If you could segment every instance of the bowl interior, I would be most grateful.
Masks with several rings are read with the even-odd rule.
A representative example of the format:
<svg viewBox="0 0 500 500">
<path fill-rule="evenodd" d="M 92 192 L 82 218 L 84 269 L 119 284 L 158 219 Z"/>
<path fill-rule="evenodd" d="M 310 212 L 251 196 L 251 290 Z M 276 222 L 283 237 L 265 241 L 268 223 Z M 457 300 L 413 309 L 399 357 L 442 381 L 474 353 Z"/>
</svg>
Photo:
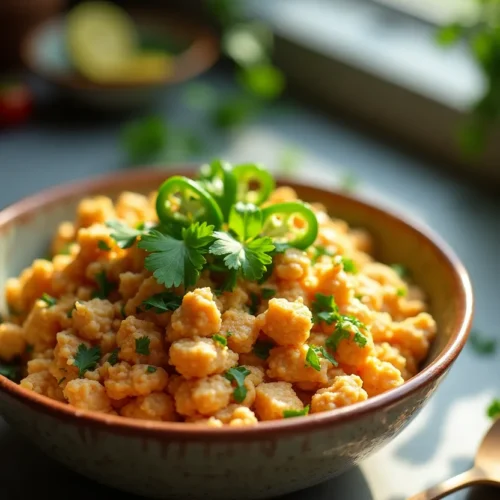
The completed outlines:
<svg viewBox="0 0 500 500">
<path fill-rule="evenodd" d="M 439 332 L 428 357 L 427 364 L 433 361 L 449 342 L 451 338 L 462 326 L 469 313 L 464 310 L 471 307 L 467 279 L 460 275 L 460 262 L 452 262 L 455 257 L 446 254 L 442 243 L 437 246 L 419 230 L 387 212 L 342 194 L 324 191 L 318 188 L 286 182 L 297 190 L 301 198 L 307 201 L 324 203 L 331 215 L 345 220 L 354 227 L 366 228 L 373 236 L 375 243 L 376 259 L 386 263 L 400 263 L 406 266 L 414 280 L 427 294 L 431 312 L 437 321 Z M 73 220 L 79 199 L 87 195 L 103 194 L 116 198 L 124 189 L 146 194 L 157 188 L 167 175 L 161 171 L 144 171 L 77 186 L 63 187 L 52 191 L 49 195 L 42 193 L 0 213 L 0 287 L 2 291 L 8 277 L 17 275 L 36 258 L 44 258 L 57 225 L 64 220 Z M 0 302 L 0 311 L 6 308 L 5 299 L 2 292 Z"/>
</svg>

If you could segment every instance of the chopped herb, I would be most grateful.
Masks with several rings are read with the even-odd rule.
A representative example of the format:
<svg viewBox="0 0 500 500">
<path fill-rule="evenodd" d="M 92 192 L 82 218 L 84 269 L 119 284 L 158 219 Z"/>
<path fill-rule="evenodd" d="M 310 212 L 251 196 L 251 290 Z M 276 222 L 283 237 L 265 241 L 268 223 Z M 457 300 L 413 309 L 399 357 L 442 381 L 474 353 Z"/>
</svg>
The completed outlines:
<svg viewBox="0 0 500 500">
<path fill-rule="evenodd" d="M 66 379 L 66 377 L 62 377 L 62 378 L 58 380 L 58 385 L 61 385 Z"/>
<path fill-rule="evenodd" d="M 247 394 L 247 390 L 244 384 L 246 376 L 247 376 L 251 373 L 248 369 L 243 366 L 240 366 L 231 368 L 224 374 L 225 378 L 231 382 L 235 382 L 237 387 L 234 390 L 233 394 L 234 400 L 238 403 L 242 403 L 245 399 Z"/>
<path fill-rule="evenodd" d="M 395 263 L 397 264 L 392 264 L 390 267 L 397 273 L 399 277 L 403 279 L 408 277 L 408 270 L 404 265 Z"/>
<path fill-rule="evenodd" d="M 233 335 L 232 332 L 228 331 L 226 334 L 227 339 L 228 338 L 232 336 Z"/>
<path fill-rule="evenodd" d="M 478 354 L 482 354 L 484 355 L 488 354 L 492 354 L 496 351 L 497 343 L 496 339 L 486 337 L 477 331 L 472 331 L 470 335 L 469 342 L 471 346 Z"/>
<path fill-rule="evenodd" d="M 309 404 L 301 410 L 284 410 L 283 413 L 283 417 L 286 418 L 290 418 L 303 416 L 308 415 L 310 409 L 310 408 Z"/>
<path fill-rule="evenodd" d="M 258 308 L 260 304 L 260 300 L 258 295 L 254 292 L 250 292 L 250 299 L 249 312 L 250 314 L 255 316 L 257 313 Z"/>
<path fill-rule="evenodd" d="M 125 304 L 123 304 L 125 303 L 121 304 L 120 309 L 121 316 L 124 318 L 126 318 L 127 314 L 126 316 L 125 308 Z"/>
<path fill-rule="evenodd" d="M 15 364 L 1 364 L 0 362 L 0 375 L 2 375 L 11 380 L 15 382 L 19 381 L 21 377 L 21 368 L 19 365 Z"/>
<path fill-rule="evenodd" d="M 348 273 L 356 274 L 358 273 L 358 269 L 356 265 L 353 260 L 344 256 L 339 256 L 339 261 L 342 263 L 344 271 Z"/>
<path fill-rule="evenodd" d="M 78 349 L 74 359 L 74 365 L 78 368 L 79 372 L 79 378 L 83 377 L 84 373 L 95 369 L 99 360 L 101 356 L 101 350 L 99 346 L 96 346 L 89 348 L 83 343 L 78 346 Z"/>
<path fill-rule="evenodd" d="M 57 304 L 57 299 L 51 296 L 44 292 L 41 298 L 41 299 L 49 308 Z"/>
<path fill-rule="evenodd" d="M 148 366 L 147 369 L 147 373 L 155 373 L 157 370 L 157 368 L 153 366 Z"/>
<path fill-rule="evenodd" d="M 269 353 L 271 349 L 276 346 L 273 343 L 264 341 L 257 341 L 254 346 L 253 349 L 253 353 L 258 357 L 261 359 L 265 360 L 269 357 Z"/>
<path fill-rule="evenodd" d="M 321 365 L 320 360 L 318 355 L 319 349 L 315 346 L 310 345 L 308 349 L 305 360 L 305 365 L 312 368 L 317 371 L 321 371 Z"/>
<path fill-rule="evenodd" d="M 145 268 L 151 271 L 159 284 L 163 284 L 167 287 L 176 287 L 182 284 L 189 286 L 194 285 L 198 279 L 201 271 L 206 262 L 204 255 L 208 252 L 208 248 L 213 240 L 213 227 L 204 223 L 195 223 L 190 226 L 182 229 L 182 239 L 178 239 L 155 230 L 151 230 L 148 234 L 143 236 L 139 244 L 140 248 L 150 252 L 145 261 Z"/>
<path fill-rule="evenodd" d="M 492 419 L 500 417 L 500 399 L 494 399 L 489 406 L 487 410 L 487 414 L 489 418 L 493 418 Z"/>
<path fill-rule="evenodd" d="M 26 353 L 29 354 L 33 352 L 34 350 L 34 346 L 31 344 L 27 344 L 25 350 Z"/>
<path fill-rule="evenodd" d="M 105 271 L 104 270 L 94 276 L 96 281 L 98 289 L 92 293 L 92 298 L 106 299 L 115 288 L 115 285 L 111 282 L 108 279 Z"/>
<path fill-rule="evenodd" d="M 334 253 L 323 246 L 319 245 L 313 248 L 313 249 L 315 253 L 314 254 L 311 260 L 314 265 L 320 257 L 325 256 L 333 257 Z"/>
<path fill-rule="evenodd" d="M 113 231 L 110 235 L 115 241 L 119 248 L 126 249 L 132 247 L 136 241 L 138 237 L 144 234 L 146 230 L 145 224 L 140 228 L 132 228 L 121 222 L 113 220 L 114 221 L 107 221 L 105 225 L 113 230 Z"/>
<path fill-rule="evenodd" d="M 142 355 L 149 355 L 150 353 L 150 341 L 151 339 L 147 336 L 142 336 L 142 337 L 135 339 L 135 341 L 136 353 Z"/>
<path fill-rule="evenodd" d="M 355 297 L 358 300 L 362 300 L 364 297 L 364 295 L 360 294 L 356 294 Z"/>
<path fill-rule="evenodd" d="M 67 313 L 67 317 L 70 318 L 72 318 L 74 310 L 76 309 L 76 306 L 77 302 L 75 302 L 72 307 Z"/>
<path fill-rule="evenodd" d="M 335 303 L 333 296 L 329 296 L 317 293 L 312 305 L 313 317 L 316 323 L 322 321 L 330 325 L 335 323 L 335 332 L 326 340 L 326 346 L 333 351 L 336 351 L 341 340 L 348 339 L 353 335 L 353 341 L 360 347 L 365 347 L 367 343 L 367 338 L 361 331 L 366 330 L 366 326 L 356 318 L 352 316 L 344 315 L 340 314 L 338 307 Z"/>
<path fill-rule="evenodd" d="M 107 243 L 103 240 L 99 240 L 98 243 L 98 248 L 103 251 L 110 251 L 111 249 Z"/>
<path fill-rule="evenodd" d="M 407 290 L 404 288 L 398 288 L 396 293 L 398 297 L 405 297 L 407 294 Z"/>
<path fill-rule="evenodd" d="M 179 308 L 182 302 L 182 297 L 172 292 L 165 292 L 156 294 L 143 301 L 142 304 L 146 311 L 153 309 L 155 313 L 161 314 L 170 311 L 174 311 Z"/>
<path fill-rule="evenodd" d="M 218 343 L 225 347 L 226 345 L 227 347 L 227 338 L 222 335 L 218 334 L 216 334 L 212 336 L 212 338 L 213 340 Z"/>
<path fill-rule="evenodd" d="M 324 347 L 319 347 L 320 351 L 323 357 L 328 361 L 334 366 L 337 367 L 338 365 L 338 363 L 333 357 Z"/>
<path fill-rule="evenodd" d="M 118 354 L 120 349 L 119 348 L 115 348 L 110 354 L 107 361 L 112 366 L 114 366 L 118 361 Z"/>
<path fill-rule="evenodd" d="M 263 300 L 264 299 L 269 299 L 275 296 L 277 292 L 276 291 L 275 289 L 267 288 L 262 288 L 261 292 Z"/>
</svg>

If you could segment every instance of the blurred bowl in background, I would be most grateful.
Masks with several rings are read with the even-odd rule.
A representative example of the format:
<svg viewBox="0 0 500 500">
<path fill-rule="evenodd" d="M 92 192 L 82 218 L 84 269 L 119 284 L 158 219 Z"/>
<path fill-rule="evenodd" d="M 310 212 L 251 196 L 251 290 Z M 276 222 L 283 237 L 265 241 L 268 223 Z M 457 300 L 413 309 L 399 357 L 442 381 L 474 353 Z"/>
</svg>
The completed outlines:
<svg viewBox="0 0 500 500">
<path fill-rule="evenodd" d="M 74 69 L 66 49 L 65 26 L 65 19 L 61 16 L 48 20 L 31 31 L 27 36 L 23 44 L 21 53 L 24 64 L 29 70 L 49 84 L 61 95 L 83 105 L 108 111 L 120 111 L 137 108 L 152 103 L 168 86 L 186 81 L 208 70 L 219 58 L 219 44 L 216 35 L 207 27 L 185 19 L 166 11 L 130 11 L 137 26 L 142 47 L 153 50 L 164 50 L 173 56 L 173 67 L 171 73 L 164 79 L 158 82 L 95 83 L 82 76 Z"/>
<path fill-rule="evenodd" d="M 22 60 L 21 55 L 21 51 L 22 43 L 26 35 L 38 25 L 60 12 L 66 3 L 66 0 L 0 0 L 0 70 L 6 70 L 17 69 L 21 64 Z"/>
</svg>

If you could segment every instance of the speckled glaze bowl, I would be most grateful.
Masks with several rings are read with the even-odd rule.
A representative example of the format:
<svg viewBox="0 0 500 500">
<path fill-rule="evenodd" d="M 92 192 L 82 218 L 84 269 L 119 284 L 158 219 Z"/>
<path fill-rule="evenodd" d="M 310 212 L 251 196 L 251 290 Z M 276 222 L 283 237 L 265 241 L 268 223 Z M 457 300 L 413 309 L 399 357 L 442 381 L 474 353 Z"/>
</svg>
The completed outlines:
<svg viewBox="0 0 500 500">
<path fill-rule="evenodd" d="M 375 239 L 377 258 L 388 263 L 401 262 L 408 266 L 416 281 L 428 293 L 432 313 L 439 325 L 439 332 L 426 365 L 421 372 L 400 387 L 351 407 L 305 417 L 262 423 L 252 428 L 230 428 L 214 429 L 180 423 L 160 423 L 135 420 L 78 410 L 28 391 L 0 375 L 0 411 L 9 424 L 36 444 L 50 456 L 85 476 L 120 489 L 153 498 L 191 499 L 199 498 L 224 500 L 269 498 L 311 486 L 339 474 L 381 447 L 399 433 L 420 410 L 439 385 L 466 342 L 473 314 L 473 302 L 471 285 L 465 269 L 450 249 L 426 229 L 358 199 L 311 186 L 288 183 L 293 186 L 304 200 L 323 202 L 332 214 L 371 231 Z M 52 189 L 26 199 L 0 212 L 0 286 L 46 250 L 57 223 L 72 216 L 79 199 L 87 195 L 104 194 L 114 196 L 124 190 L 147 192 L 157 187 L 167 175 L 164 170 L 142 170 Z"/>
</svg>

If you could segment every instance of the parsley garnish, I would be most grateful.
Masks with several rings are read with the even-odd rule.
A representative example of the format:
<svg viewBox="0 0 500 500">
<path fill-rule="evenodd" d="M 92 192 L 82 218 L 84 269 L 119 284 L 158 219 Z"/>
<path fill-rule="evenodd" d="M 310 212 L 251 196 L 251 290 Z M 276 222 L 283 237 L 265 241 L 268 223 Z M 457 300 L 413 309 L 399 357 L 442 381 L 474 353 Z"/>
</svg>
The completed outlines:
<svg viewBox="0 0 500 500">
<path fill-rule="evenodd" d="M 179 308 L 182 302 L 182 297 L 172 292 L 163 292 L 152 296 L 142 302 L 145 311 L 153 309 L 155 313 L 161 314 L 170 311 L 174 311 Z"/>
<path fill-rule="evenodd" d="M 405 297 L 407 294 L 407 290 L 404 288 L 398 288 L 396 293 L 398 297 Z"/>
<path fill-rule="evenodd" d="M 245 399 L 247 394 L 247 390 L 244 384 L 246 376 L 247 376 L 251 373 L 248 369 L 243 366 L 240 366 L 231 368 L 224 374 L 225 378 L 231 382 L 235 382 L 237 386 L 234 390 L 233 394 L 234 400 L 238 403 L 242 403 Z"/>
<path fill-rule="evenodd" d="M 110 365 L 114 366 L 118 361 L 118 354 L 120 349 L 119 348 L 115 348 L 111 353 L 107 360 Z"/>
<path fill-rule="evenodd" d="M 46 293 L 43 293 L 40 300 L 42 300 L 49 308 L 57 304 L 57 299 L 51 296 Z"/>
<path fill-rule="evenodd" d="M 212 338 L 213 340 L 218 343 L 225 347 L 226 345 L 227 347 L 227 339 L 225 336 L 218 334 L 216 334 L 212 336 Z"/>
<path fill-rule="evenodd" d="M 214 232 L 215 241 L 210 247 L 210 253 L 217 256 L 223 256 L 224 263 L 228 269 L 239 271 L 245 279 L 253 281 L 261 279 L 272 261 L 271 253 L 276 249 L 270 237 L 257 237 L 262 228 L 262 211 L 253 204 L 239 202 L 232 207 L 229 219 L 229 229 L 232 234 L 219 231 Z"/>
<path fill-rule="evenodd" d="M 152 367 L 151 365 L 147 367 L 147 373 L 155 373 L 157 370 L 157 368 L 153 366 Z"/>
<path fill-rule="evenodd" d="M 107 243 L 107 242 L 103 240 L 99 240 L 97 245 L 100 250 L 105 251 L 110 251 L 111 249 L 111 248 Z"/>
<path fill-rule="evenodd" d="M 308 405 L 301 410 L 284 410 L 283 413 L 283 417 L 286 418 L 290 418 L 308 415 L 310 409 L 310 405 Z"/>
<path fill-rule="evenodd" d="M 344 315 L 340 314 L 338 307 L 335 303 L 333 296 L 328 296 L 319 293 L 315 295 L 315 299 L 312 304 L 313 316 L 315 322 L 317 323 L 322 321 L 330 325 L 335 323 L 335 332 L 326 340 L 326 346 L 335 352 L 341 340 L 350 338 L 352 333 L 354 342 L 360 347 L 365 347 L 368 339 L 361 331 L 366 330 L 366 326 L 356 318 L 352 316 Z"/>
<path fill-rule="evenodd" d="M 95 369 L 99 360 L 101 356 L 101 350 L 99 346 L 95 346 L 91 348 L 89 348 L 83 343 L 78 346 L 78 349 L 74 359 L 74 365 L 78 368 L 79 372 L 78 374 L 81 379 L 86 371 L 93 370 Z"/>
<path fill-rule="evenodd" d="M 111 282 L 108 279 L 105 271 L 104 270 L 94 276 L 97 284 L 98 289 L 92 293 L 92 298 L 106 299 L 109 295 L 114 289 L 115 285 Z"/>
<path fill-rule="evenodd" d="M 489 418 L 495 418 L 500 417 L 500 399 L 494 399 L 489 406 L 487 410 L 487 414 Z"/>
<path fill-rule="evenodd" d="M 470 335 L 469 341 L 472 348 L 479 354 L 491 354 L 495 352 L 497 345 L 496 339 L 486 337 L 481 334 L 477 331 L 472 331 Z"/>
<path fill-rule="evenodd" d="M 358 269 L 356 265 L 353 260 L 344 256 L 338 256 L 338 260 L 342 263 L 344 271 L 348 273 L 356 274 L 358 271 Z"/>
<path fill-rule="evenodd" d="M 267 288 L 262 288 L 261 291 L 262 298 L 266 300 L 271 298 L 275 296 L 276 295 L 276 291 L 275 289 Z"/>
<path fill-rule="evenodd" d="M 135 341 L 136 353 L 142 355 L 149 355 L 150 353 L 150 338 L 147 336 L 142 336 L 142 337 L 135 339 Z"/>
<path fill-rule="evenodd" d="M 258 357 L 261 359 L 265 360 L 269 357 L 269 353 L 272 348 L 275 347 L 273 343 L 269 342 L 261 341 L 257 341 L 254 346 L 253 349 L 253 353 Z"/>
<path fill-rule="evenodd" d="M 72 307 L 67 313 L 67 316 L 68 318 L 72 318 L 73 313 L 76 308 L 76 303 L 78 302 L 75 302 Z"/>
<path fill-rule="evenodd" d="M 204 254 L 208 253 L 208 248 L 213 240 L 213 227 L 203 223 L 195 223 L 190 226 L 182 229 L 182 239 L 177 239 L 169 235 L 164 234 L 157 230 L 153 230 L 149 233 L 143 236 L 138 246 L 150 253 L 145 260 L 145 268 L 151 271 L 159 284 L 163 284 L 167 287 L 176 287 L 182 284 L 190 286 L 195 284 L 203 267 L 207 263 Z"/>
<path fill-rule="evenodd" d="M 126 318 L 125 306 L 124 302 L 122 305 L 121 303 L 120 310 L 121 316 L 124 318 Z"/>
<path fill-rule="evenodd" d="M 325 255 L 331 257 L 335 254 L 334 253 L 323 246 L 319 245 L 313 248 L 313 249 L 315 253 L 314 254 L 311 260 L 314 265 L 320 257 Z"/>
<path fill-rule="evenodd" d="M 105 225 L 113 230 L 110 236 L 114 239 L 118 247 L 124 249 L 130 248 L 136 242 L 137 238 L 145 233 L 145 225 L 141 228 L 132 228 L 123 223 L 119 221 L 107 221 Z"/>
</svg>

